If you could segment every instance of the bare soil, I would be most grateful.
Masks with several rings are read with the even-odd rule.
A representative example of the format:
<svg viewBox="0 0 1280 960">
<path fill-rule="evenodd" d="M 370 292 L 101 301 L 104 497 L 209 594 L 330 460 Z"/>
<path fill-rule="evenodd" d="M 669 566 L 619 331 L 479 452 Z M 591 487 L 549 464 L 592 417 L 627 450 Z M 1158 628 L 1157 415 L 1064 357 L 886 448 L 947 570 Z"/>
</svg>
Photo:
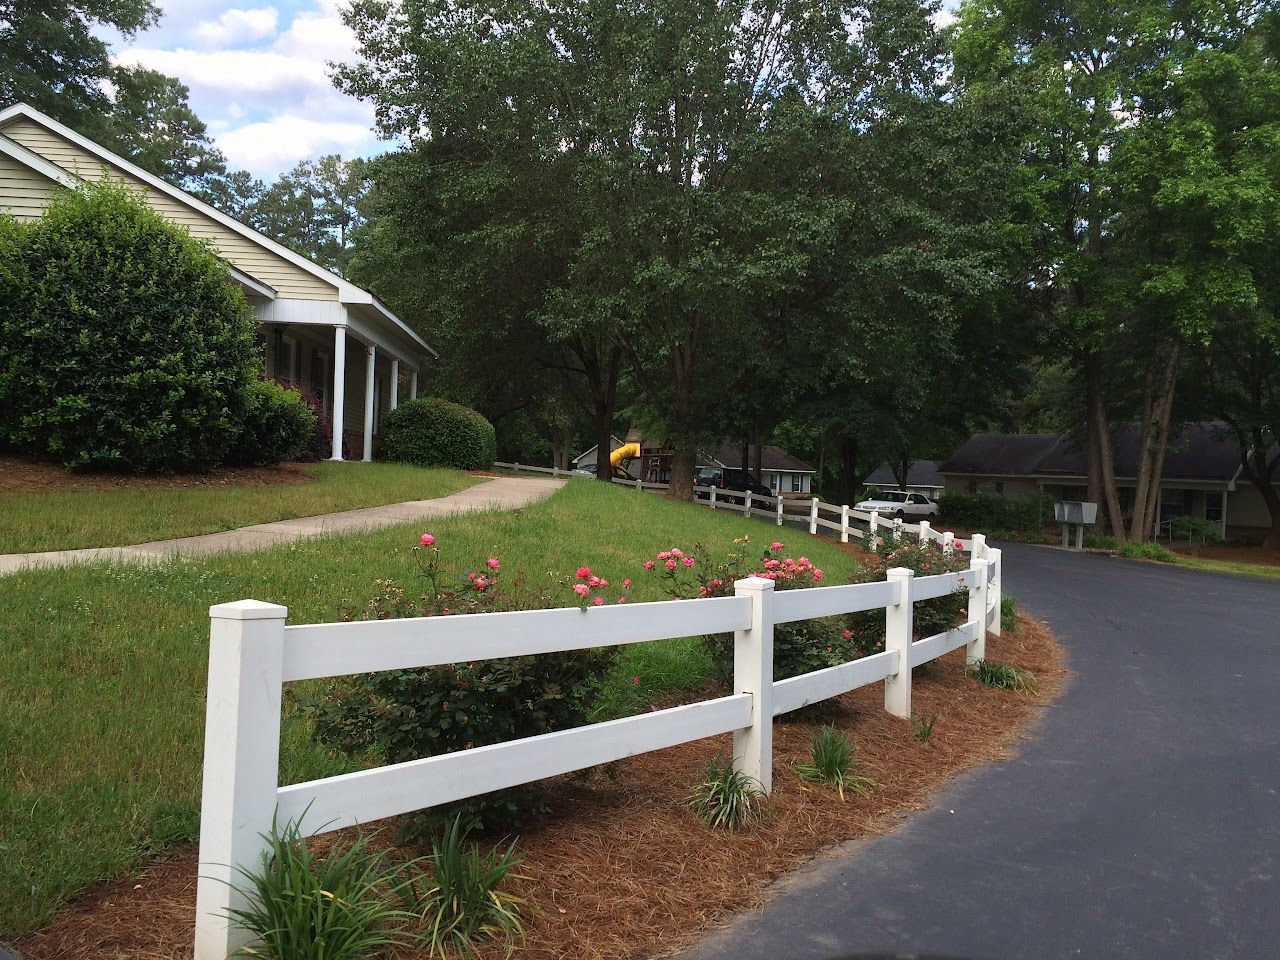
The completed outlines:
<svg viewBox="0 0 1280 960">
<path fill-rule="evenodd" d="M 960 650 L 916 672 L 913 694 L 916 717 L 937 716 L 936 726 L 927 744 L 914 739 L 909 722 L 886 714 L 879 684 L 843 696 L 826 716 L 792 719 L 775 726 L 774 790 L 762 825 L 735 835 L 710 829 L 692 814 L 685 800 L 709 759 L 730 749 L 730 737 L 713 738 L 625 760 L 612 771 L 557 778 L 545 784 L 553 814 L 520 838 L 525 859 L 513 889 L 526 899 L 526 939 L 518 955 L 529 960 L 639 960 L 669 955 L 736 912 L 756 907 L 770 897 L 770 883 L 836 843 L 891 831 L 956 775 L 974 766 L 1007 758 L 1033 728 L 1041 709 L 1055 698 L 1068 674 L 1058 642 L 1043 625 L 1021 616 L 1021 632 L 988 639 L 988 656 L 1033 672 L 1039 682 L 1038 695 L 989 689 L 966 675 Z M 194 911 L 196 851 L 186 846 L 155 860 L 137 876 L 106 884 L 72 904 L 45 930 L 14 945 L 25 960 L 189 960 Z M 859 772 L 878 781 L 870 797 L 840 800 L 833 791 L 803 783 L 791 768 L 809 754 L 809 736 L 826 722 L 850 733 L 857 747 Z M 484 960 L 506 956 L 505 945 L 493 944 L 483 951 Z M 422 854 L 407 849 L 396 856 Z"/>
<path fill-rule="evenodd" d="M 180 474 L 161 476 L 143 476 L 121 473 L 71 472 L 57 464 L 0 454 L 0 492 L 16 492 L 35 493 L 119 489 L 175 489 L 245 485 L 295 484 L 312 482 L 313 477 L 306 471 L 307 464 L 287 463 L 272 467 L 217 468 L 201 474 Z"/>
</svg>

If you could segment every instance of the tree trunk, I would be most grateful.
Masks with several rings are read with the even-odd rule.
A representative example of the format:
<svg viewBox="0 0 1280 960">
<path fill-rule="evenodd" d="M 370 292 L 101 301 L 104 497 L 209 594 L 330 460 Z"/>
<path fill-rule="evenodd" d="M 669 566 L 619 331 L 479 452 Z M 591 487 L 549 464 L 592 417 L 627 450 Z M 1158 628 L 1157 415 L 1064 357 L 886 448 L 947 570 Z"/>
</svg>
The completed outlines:
<svg viewBox="0 0 1280 960">
<path fill-rule="evenodd" d="M 596 478 L 607 483 L 612 481 L 611 445 L 617 386 L 621 363 L 621 349 L 615 345 L 610 348 L 607 358 L 602 358 L 598 349 L 584 347 L 578 352 L 586 371 L 586 377 L 593 404 L 593 428 L 597 443 Z"/>
<path fill-rule="evenodd" d="M 752 475 L 754 482 L 761 483 L 762 465 L 762 444 L 757 441 L 754 445 L 753 449 L 752 470 Z"/>
<path fill-rule="evenodd" d="M 566 471 L 569 467 L 570 449 L 572 441 L 571 430 L 567 425 L 554 427 L 552 438 L 552 448 L 553 468 Z"/>
<path fill-rule="evenodd" d="M 1091 464 L 1091 474 L 1096 469 L 1112 535 L 1120 542 L 1125 541 L 1125 530 L 1114 472 L 1114 464 L 1109 427 L 1102 387 L 1102 359 L 1092 351 L 1087 351 L 1084 362 L 1086 378 L 1088 428 L 1090 435 L 1090 449 L 1096 458 L 1096 464 Z"/>
<path fill-rule="evenodd" d="M 1276 490 L 1274 484 L 1268 482 L 1264 484 L 1254 483 L 1261 493 L 1270 513 L 1271 521 L 1271 527 L 1270 531 L 1263 541 L 1263 548 L 1271 550 L 1280 550 L 1280 494 Z"/>
<path fill-rule="evenodd" d="M 854 503 L 859 481 L 857 474 L 858 442 L 856 437 L 845 436 L 841 438 L 841 459 L 838 476 L 837 489 L 840 504 L 850 505 Z"/>
<path fill-rule="evenodd" d="M 1141 541 L 1151 536 L 1172 419 L 1173 404 L 1181 355 L 1182 342 L 1180 336 L 1174 336 L 1158 386 L 1158 392 L 1144 405 L 1151 411 L 1148 420 L 1143 426 L 1144 442 L 1139 463 L 1130 538 Z"/>
<path fill-rule="evenodd" d="M 686 501 L 692 500 L 693 492 L 696 456 L 694 451 L 691 447 L 687 449 L 676 449 L 672 455 L 670 480 L 668 495 L 671 499 Z"/>
</svg>

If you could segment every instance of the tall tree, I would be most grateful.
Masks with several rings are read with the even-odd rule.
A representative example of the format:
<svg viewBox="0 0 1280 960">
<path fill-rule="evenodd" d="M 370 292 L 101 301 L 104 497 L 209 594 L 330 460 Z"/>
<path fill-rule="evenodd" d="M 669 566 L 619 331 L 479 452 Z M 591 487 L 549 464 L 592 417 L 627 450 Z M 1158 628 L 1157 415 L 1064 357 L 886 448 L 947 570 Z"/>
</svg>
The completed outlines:
<svg viewBox="0 0 1280 960">
<path fill-rule="evenodd" d="M 337 155 L 327 155 L 319 159 L 302 161 L 260 191 L 247 206 L 246 214 L 255 227 L 313 260 L 339 273 L 345 273 L 351 257 L 355 234 L 365 222 L 363 202 L 368 189 L 367 161 L 359 158 L 346 160 Z"/>
<path fill-rule="evenodd" d="M 152 0 L 0 0 L 0 105 L 22 101 L 71 126 L 90 133 L 99 131 L 98 119 L 110 110 L 104 87 L 113 76 L 109 47 L 100 34 L 113 29 L 128 38 L 157 21 L 160 12 Z"/>
</svg>

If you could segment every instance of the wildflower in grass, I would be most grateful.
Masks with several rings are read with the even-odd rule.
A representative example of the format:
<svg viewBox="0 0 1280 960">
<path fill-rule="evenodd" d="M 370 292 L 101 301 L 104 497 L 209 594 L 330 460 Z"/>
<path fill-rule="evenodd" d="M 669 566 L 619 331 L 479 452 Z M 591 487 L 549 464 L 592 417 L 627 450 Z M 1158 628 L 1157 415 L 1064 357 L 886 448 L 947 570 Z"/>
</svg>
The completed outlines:
<svg viewBox="0 0 1280 960">
<path fill-rule="evenodd" d="M 435 545 L 436 539 L 431 533 L 424 533 L 420 539 L 420 544 L 425 547 L 429 547 Z"/>
<path fill-rule="evenodd" d="M 500 567 L 500 560 L 496 557 L 490 557 L 487 561 L 487 566 L 492 570 L 498 570 Z"/>
<path fill-rule="evenodd" d="M 589 593 L 590 587 L 586 584 L 580 583 L 574 585 L 572 589 L 579 597 L 584 597 Z"/>
</svg>

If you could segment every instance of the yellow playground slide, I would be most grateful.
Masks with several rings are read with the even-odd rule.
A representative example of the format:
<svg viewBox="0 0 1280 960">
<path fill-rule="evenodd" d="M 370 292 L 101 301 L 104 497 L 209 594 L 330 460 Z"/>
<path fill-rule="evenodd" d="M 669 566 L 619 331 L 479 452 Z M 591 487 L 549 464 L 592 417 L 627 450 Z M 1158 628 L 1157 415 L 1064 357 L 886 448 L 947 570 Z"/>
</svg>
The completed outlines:
<svg viewBox="0 0 1280 960">
<path fill-rule="evenodd" d="M 641 447 L 639 443 L 634 442 L 624 444 L 612 452 L 610 456 L 610 462 L 613 467 L 618 468 L 623 461 L 640 457 L 641 453 Z"/>
</svg>

